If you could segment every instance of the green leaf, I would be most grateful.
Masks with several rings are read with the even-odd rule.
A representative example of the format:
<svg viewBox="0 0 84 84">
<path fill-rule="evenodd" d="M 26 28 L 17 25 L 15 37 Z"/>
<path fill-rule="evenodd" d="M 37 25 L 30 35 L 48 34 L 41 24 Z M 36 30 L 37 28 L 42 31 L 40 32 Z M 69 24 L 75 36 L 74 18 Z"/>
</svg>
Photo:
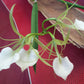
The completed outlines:
<svg viewBox="0 0 84 84">
<path fill-rule="evenodd" d="M 33 67 L 35 74 L 36 72 L 36 63 Z"/>
<path fill-rule="evenodd" d="M 31 22 L 31 33 L 38 33 L 38 6 L 36 1 L 33 5 L 32 11 Z M 38 45 L 34 40 L 33 43 L 33 48 L 38 50 Z M 36 71 L 36 65 L 33 66 L 35 73 Z M 38 39 L 38 38 L 37 34 L 35 37 Z M 34 38 L 33 37 L 33 39 L 34 39 Z"/>
</svg>

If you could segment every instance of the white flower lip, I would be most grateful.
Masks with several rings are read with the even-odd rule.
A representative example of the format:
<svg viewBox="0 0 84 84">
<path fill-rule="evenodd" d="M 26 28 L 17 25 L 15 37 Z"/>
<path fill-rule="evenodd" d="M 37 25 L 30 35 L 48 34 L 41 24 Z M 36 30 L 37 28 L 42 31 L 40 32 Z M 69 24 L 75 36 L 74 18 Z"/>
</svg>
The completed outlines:
<svg viewBox="0 0 84 84">
<path fill-rule="evenodd" d="M 72 71 L 74 66 L 73 65 L 69 60 L 68 57 L 67 57 L 62 58 L 61 56 L 61 64 L 60 62 L 58 57 L 54 59 L 53 63 L 53 67 L 54 71 L 56 74 L 57 75 L 65 80 L 66 80 L 68 76 L 71 72 Z"/>
<path fill-rule="evenodd" d="M 5 47 L 7 48 L 2 49 L 0 53 L 0 71 L 4 69 L 6 69 L 10 68 L 10 66 L 11 64 L 16 62 L 19 58 L 19 54 L 16 53 L 15 55 L 14 52 L 10 47 Z"/>
<path fill-rule="evenodd" d="M 23 49 L 22 48 L 19 52 L 20 58 L 16 63 L 21 69 L 23 71 L 30 66 L 32 66 L 37 63 L 38 59 L 38 55 L 37 57 L 38 51 L 35 49 L 31 49 L 29 52 Z M 36 55 L 36 53 L 37 53 L 37 54 Z"/>
<path fill-rule="evenodd" d="M 37 57 L 38 51 L 35 49 L 31 49 L 29 52 L 25 50 L 22 48 L 18 53 L 14 53 L 14 51 L 9 47 L 5 47 L 7 48 L 2 49 L 0 53 L 0 71 L 4 69 L 7 69 L 11 67 L 9 66 L 13 63 L 16 63 L 21 69 L 23 71 L 30 66 L 32 66 L 37 63 L 38 59 L 38 55 Z"/>
<path fill-rule="evenodd" d="M 76 28 L 76 29 L 84 31 L 84 22 L 80 20 L 76 19 L 75 20 L 74 25 Z"/>
</svg>

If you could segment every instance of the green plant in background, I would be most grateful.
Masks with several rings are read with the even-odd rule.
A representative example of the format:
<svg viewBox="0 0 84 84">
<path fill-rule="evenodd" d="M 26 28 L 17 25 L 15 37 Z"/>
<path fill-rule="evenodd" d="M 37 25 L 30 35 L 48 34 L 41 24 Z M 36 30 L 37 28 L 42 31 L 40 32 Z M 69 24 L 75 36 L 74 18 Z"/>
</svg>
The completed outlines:
<svg viewBox="0 0 84 84">
<path fill-rule="evenodd" d="M 35 67 L 34 68 L 35 73 L 36 71 L 36 64 L 39 58 L 44 64 L 47 64 L 45 65 L 50 66 L 58 76 L 62 77 L 65 81 L 67 77 L 70 74 L 74 67 L 74 66 L 70 61 L 66 55 L 66 57 L 62 57 L 61 54 L 64 46 L 64 49 L 68 43 L 70 33 L 70 29 L 72 28 L 77 29 L 74 27 L 76 27 L 70 19 L 66 17 L 68 12 L 74 5 L 73 3 L 70 8 L 69 6 L 68 8 L 68 4 L 63 0 L 63 1 L 66 5 L 66 11 L 65 11 L 60 15 L 58 16 L 60 17 L 55 18 L 51 18 L 45 19 L 42 23 L 42 32 L 38 33 L 38 7 L 37 0 L 35 0 L 33 5 L 31 19 L 31 33 L 30 33 L 25 36 L 24 36 L 18 32 L 14 23 L 13 18 L 13 10 L 15 6 L 15 3 L 12 7 L 10 11 L 9 18 L 10 16 L 10 22 L 14 32 L 21 38 L 17 39 L 5 39 L 1 37 L 0 38 L 1 39 L 7 41 L 13 41 L 13 42 L 5 46 L 0 47 L 1 48 L 3 48 L 0 53 L 0 70 L 6 69 L 9 68 L 12 63 L 16 63 L 21 69 L 23 71 L 27 68 L 31 66 Z M 50 37 L 53 39 L 46 45 L 44 45 L 39 39 L 38 40 L 39 36 L 43 36 L 47 34 L 51 36 Z M 63 40 L 56 39 L 55 34 L 55 32 L 58 25 L 59 27 L 63 37 Z M 44 26 L 45 22 L 49 21 L 51 20 L 55 21 L 55 24 L 53 24 L 49 26 L 46 28 L 44 28 Z M 48 51 L 49 55 L 50 56 L 46 59 L 42 57 L 42 56 L 45 51 Z M 66 24 L 62 21 L 65 19 L 67 20 L 72 24 L 70 25 Z M 66 35 L 64 34 L 63 29 L 64 28 L 68 28 L 68 31 Z M 25 45 L 29 45 L 30 46 L 29 50 L 25 50 L 24 47 Z M 48 30 L 51 28 L 53 28 L 54 26 L 54 33 L 52 33 Z M 38 44 L 42 49 L 39 52 L 38 50 Z M 59 46 L 61 46 L 61 53 L 59 52 L 58 47 Z M 50 59 L 51 55 L 52 56 L 56 57 L 54 59 Z M 51 60 L 53 60 L 52 66 L 49 62 Z M 15 45 L 11 48 L 9 47 L 7 47 L 11 45 Z M 54 51 L 53 52 L 53 47 L 56 50 Z M 50 45 L 50 49 L 49 47 Z"/>
<path fill-rule="evenodd" d="M 84 9 L 84 6 L 83 6 L 76 4 L 77 1 L 79 0 L 76 0 L 75 4 L 74 2 L 74 6 L 73 3 L 62 0 L 57 0 L 62 3 L 66 3 L 68 6 L 72 6 L 73 4 L 73 7 L 75 7 L 79 8 Z"/>
</svg>

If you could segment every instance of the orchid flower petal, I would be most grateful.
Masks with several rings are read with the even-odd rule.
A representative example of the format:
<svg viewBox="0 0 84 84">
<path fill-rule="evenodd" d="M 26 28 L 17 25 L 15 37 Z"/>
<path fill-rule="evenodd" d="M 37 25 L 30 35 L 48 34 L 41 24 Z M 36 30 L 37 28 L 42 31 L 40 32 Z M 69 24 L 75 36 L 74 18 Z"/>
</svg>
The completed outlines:
<svg viewBox="0 0 84 84">
<path fill-rule="evenodd" d="M 3 58 L 6 59 L 9 57 L 11 57 L 13 54 L 13 50 L 9 47 L 5 47 L 7 48 L 3 48 L 1 51 L 1 55 L 3 55 Z"/>
<path fill-rule="evenodd" d="M 7 48 L 2 49 L 0 53 L 0 71 L 4 69 L 6 69 L 10 68 L 10 66 L 11 64 L 17 62 L 15 61 L 19 60 L 19 54 L 18 53 L 14 54 L 14 51 L 9 47 L 5 47 Z M 16 58 L 16 56 L 17 56 L 17 57 Z"/>
<path fill-rule="evenodd" d="M 84 22 L 80 20 L 76 19 L 75 18 L 74 26 L 77 28 L 75 29 L 82 30 L 84 31 Z"/>
<path fill-rule="evenodd" d="M 53 64 L 53 68 L 55 73 L 59 76 L 65 80 L 66 80 L 68 75 L 70 74 L 73 69 L 74 66 L 73 65 L 68 58 L 69 57 L 64 57 L 63 59 L 62 56 L 60 61 L 58 57 L 54 59 Z"/>
<path fill-rule="evenodd" d="M 23 71 L 30 66 L 32 66 L 37 63 L 38 59 L 38 55 L 37 57 L 38 51 L 36 49 L 32 49 L 28 51 L 27 51 L 23 49 L 22 48 L 19 52 L 20 58 L 16 63 L 21 69 Z M 37 53 L 37 54 L 36 55 L 36 53 Z"/>
</svg>

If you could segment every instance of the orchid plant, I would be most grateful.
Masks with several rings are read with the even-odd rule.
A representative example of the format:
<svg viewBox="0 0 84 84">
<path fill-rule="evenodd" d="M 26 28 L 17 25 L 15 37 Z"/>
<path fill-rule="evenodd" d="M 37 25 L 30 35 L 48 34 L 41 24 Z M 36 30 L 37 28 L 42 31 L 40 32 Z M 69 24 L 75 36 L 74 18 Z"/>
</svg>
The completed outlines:
<svg viewBox="0 0 84 84">
<path fill-rule="evenodd" d="M 71 62 L 67 56 L 65 57 L 62 56 L 58 49 L 58 46 L 61 46 L 62 50 L 64 46 L 65 49 L 66 44 L 68 44 L 69 35 L 70 33 L 70 29 L 73 28 L 78 30 L 79 28 L 83 30 L 84 30 L 84 28 L 81 26 L 84 25 L 84 22 L 80 21 L 76 19 L 75 23 L 74 23 L 68 18 L 66 16 L 71 7 L 74 7 L 73 6 L 74 4 L 70 7 L 68 7 L 67 3 L 66 6 L 67 7 L 66 11 L 61 14 L 58 18 L 51 18 L 45 19 L 42 23 L 42 32 L 38 33 L 38 7 L 37 0 L 35 0 L 33 5 L 32 13 L 31 18 L 31 33 L 30 33 L 25 36 L 24 36 L 18 32 L 14 23 L 13 16 L 13 10 L 15 6 L 15 3 L 12 7 L 10 11 L 9 18 L 10 16 L 10 23 L 14 31 L 20 38 L 18 39 L 5 39 L 1 37 L 0 38 L 1 39 L 7 41 L 13 41 L 13 42 L 7 45 L 0 47 L 1 48 L 3 48 L 0 53 L 0 71 L 4 69 L 8 69 L 12 63 L 16 63 L 21 69 L 23 71 L 27 68 L 31 66 L 33 66 L 35 71 L 36 71 L 36 64 L 39 58 L 45 65 L 52 67 L 50 68 L 54 68 L 53 69 L 56 74 L 57 75 L 65 80 L 66 80 L 68 76 L 72 71 L 74 67 L 73 63 Z M 47 45 L 45 45 L 40 41 L 38 37 L 41 36 L 47 35 L 45 34 L 49 34 L 52 39 Z M 58 24 L 60 27 L 61 33 L 62 31 L 63 40 L 56 39 L 55 34 L 55 32 L 56 30 Z M 56 22 L 56 24 L 51 25 L 46 28 L 44 28 L 44 23 L 50 20 L 51 20 L 52 20 Z M 49 54 L 49 58 L 46 59 L 42 57 L 42 54 L 47 50 Z M 63 31 L 63 27 L 64 28 L 67 27 L 69 29 L 67 35 L 66 33 L 66 37 Z M 70 25 L 63 23 L 63 20 L 66 19 L 70 22 L 71 22 L 72 25 Z M 48 30 L 53 27 L 54 27 L 54 32 L 53 34 L 49 31 Z M 26 45 L 29 45 L 29 49 L 27 50 L 24 49 L 25 44 Z M 38 45 L 43 48 L 39 51 L 38 50 Z M 52 60 L 53 60 L 52 66 L 49 62 L 48 61 Z M 54 59 L 50 59 L 51 56 L 55 56 L 55 58 Z M 11 48 L 9 46 L 11 45 L 15 45 Z M 53 47 L 56 50 L 54 51 L 53 52 Z M 51 48 L 48 47 L 50 46 Z M 45 60 L 49 60 L 47 61 Z"/>
</svg>

